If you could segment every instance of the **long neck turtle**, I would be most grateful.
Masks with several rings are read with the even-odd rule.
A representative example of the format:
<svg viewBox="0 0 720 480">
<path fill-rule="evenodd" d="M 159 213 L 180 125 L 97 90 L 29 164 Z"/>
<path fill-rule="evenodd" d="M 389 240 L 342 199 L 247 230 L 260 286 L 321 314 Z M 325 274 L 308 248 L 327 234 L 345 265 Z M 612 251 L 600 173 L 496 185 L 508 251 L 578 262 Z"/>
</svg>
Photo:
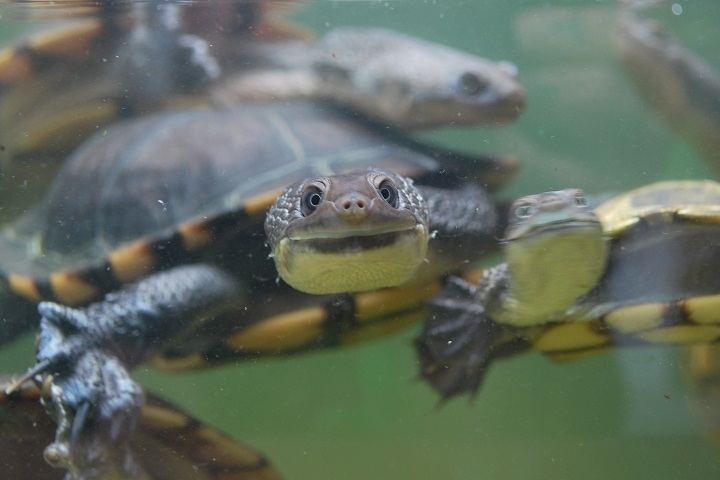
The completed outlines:
<svg viewBox="0 0 720 480">
<path fill-rule="evenodd" d="M 253 449 L 230 438 L 155 395 L 149 392 L 138 420 L 138 429 L 130 442 L 137 464 L 132 478 L 142 480 L 274 480 L 282 478 L 265 456 Z M 0 378 L 0 420 L 3 426 L 3 433 L 0 437 L 0 469 L 6 478 L 44 480 L 62 480 L 66 475 L 59 470 L 52 468 L 42 460 L 42 449 L 54 440 L 54 425 L 41 406 L 42 389 L 32 382 L 24 382 L 11 396 L 4 393 L 15 379 L 3 374 Z M 115 477 L 110 476 L 102 478 L 126 478 L 118 467 Z M 114 461 L 121 463 L 122 459 L 118 457 Z"/>
<path fill-rule="evenodd" d="M 580 223 L 550 230 L 558 242 L 549 241 L 546 245 L 566 252 L 566 257 L 551 254 L 555 265 L 540 259 L 543 269 L 533 270 L 544 250 L 528 250 L 526 256 L 514 254 L 515 260 L 486 272 L 477 285 L 457 278 L 432 303 L 431 313 L 417 344 L 423 375 L 444 397 L 477 389 L 490 360 L 532 347 L 554 358 L 571 358 L 604 350 L 615 345 L 713 343 L 720 340 L 720 284 L 711 266 L 720 260 L 719 214 L 720 210 L 720 184 L 708 181 L 672 181 L 658 183 L 637 189 L 604 202 L 593 211 L 603 226 L 592 234 Z M 582 256 L 571 250 L 577 246 L 584 250 L 593 235 L 598 243 L 607 237 L 607 256 L 595 245 L 595 258 Z M 564 239 L 575 229 L 585 231 L 586 240 Z M 531 280 L 527 286 L 517 274 L 528 276 Z M 520 200 L 520 215 L 524 214 L 524 200 Z M 525 296 L 522 287 L 536 294 Z M 558 224 L 550 216 L 549 225 Z M 523 248 L 524 243 L 512 243 Z"/>
<path fill-rule="evenodd" d="M 516 166 L 512 159 L 467 155 L 427 146 L 394 131 L 354 120 L 332 109 L 303 103 L 244 107 L 235 111 L 192 110 L 154 115 L 116 125 L 91 139 L 68 161 L 40 206 L 0 232 L 0 255 L 5 289 L 26 299 L 28 314 L 20 317 L 26 328 L 33 326 L 32 303 L 45 299 L 58 303 L 42 303 L 37 365 L 27 374 L 51 373 L 54 387 L 50 410 L 59 423 L 58 438 L 67 444 L 67 461 L 82 470 L 93 464 L 77 441 L 88 417 L 107 428 L 89 429 L 88 435 L 100 449 L 118 441 L 117 427 L 130 422 L 141 402 L 136 385 L 124 371 L 153 356 L 162 355 L 166 364 L 187 368 L 269 354 L 288 353 L 351 342 L 390 331 L 422 315 L 424 300 L 438 291 L 440 276 L 495 248 L 501 217 L 483 184 L 497 187 Z M 262 230 L 265 212 L 286 185 L 305 177 L 313 180 L 290 187 L 277 205 L 289 217 L 307 215 L 314 208 L 315 227 L 301 233 L 321 261 L 367 257 L 366 273 L 381 273 L 340 289 L 365 291 L 313 298 L 277 282 Z M 429 244 L 389 266 L 393 244 L 405 242 L 408 229 Z M 325 181 L 334 188 L 315 198 L 297 185 L 318 185 Z M 429 263 L 421 277 L 414 278 L 407 267 L 421 265 L 427 256 Z M 369 201 L 365 213 L 352 212 L 361 197 Z M 269 235 L 287 235 L 287 230 L 275 232 L 272 219 L 268 224 Z M 98 362 L 97 350 L 118 362 Z M 338 292 L 331 281 L 322 291 Z M 343 213 L 346 200 L 349 204 L 349 222 Z M 354 176 L 332 175 L 355 170 Z M 369 209 L 371 201 L 385 208 Z M 386 253 L 375 258 L 377 246 Z M 327 273 L 336 283 L 343 278 Z M 93 302 L 83 309 L 68 308 Z M 373 291 L 402 283 L 398 288 Z M 331 201 L 339 210 L 324 207 Z"/>
<path fill-rule="evenodd" d="M 665 26 L 654 20 L 643 18 L 642 13 L 651 6 L 670 2 L 639 2 L 635 0 L 626 0 L 619 21 L 618 48 L 623 66 L 645 102 L 659 112 L 671 127 L 689 139 L 716 172 L 720 171 L 720 73 L 706 61 L 678 42 Z"/>
</svg>

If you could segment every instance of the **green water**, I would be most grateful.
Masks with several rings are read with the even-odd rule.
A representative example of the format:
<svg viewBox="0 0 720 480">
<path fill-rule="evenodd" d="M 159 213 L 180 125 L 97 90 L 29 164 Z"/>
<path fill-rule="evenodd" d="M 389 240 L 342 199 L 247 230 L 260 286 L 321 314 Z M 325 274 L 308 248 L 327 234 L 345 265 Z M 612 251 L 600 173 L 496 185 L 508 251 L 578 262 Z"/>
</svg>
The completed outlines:
<svg viewBox="0 0 720 480">
<path fill-rule="evenodd" d="M 495 364 L 475 401 L 455 400 L 438 410 L 436 395 L 415 378 L 417 370 L 411 345 L 414 329 L 364 346 L 267 361 L 250 362 L 199 373 L 161 374 L 143 369 L 135 373 L 144 385 L 189 410 L 199 418 L 264 451 L 288 479 L 638 479 L 707 479 L 720 477 L 720 450 L 709 442 L 687 379 L 686 350 L 658 347 L 611 353 L 571 363 L 555 364 L 534 353 Z M 528 109 L 517 123 L 501 129 L 462 128 L 423 135 L 444 144 L 473 151 L 495 151 L 515 154 L 522 160 L 522 171 L 505 193 L 508 197 L 562 187 L 579 187 L 593 193 L 620 191 L 661 179 L 711 178 L 710 172 L 691 146 L 667 128 L 638 96 L 620 68 L 613 48 L 615 3 L 607 1 L 472 1 L 314 2 L 291 16 L 320 32 L 342 25 L 375 25 L 399 30 L 486 56 L 516 62 L 528 94 Z M 666 12 L 660 17 L 692 48 L 720 68 L 720 1 L 679 1 L 685 11 L 679 16 Z M 20 371 L 31 363 L 31 338 L 3 350 L 0 359 L 3 371 Z M 10 36 L 12 25 L 0 23 L 0 33 Z"/>
</svg>

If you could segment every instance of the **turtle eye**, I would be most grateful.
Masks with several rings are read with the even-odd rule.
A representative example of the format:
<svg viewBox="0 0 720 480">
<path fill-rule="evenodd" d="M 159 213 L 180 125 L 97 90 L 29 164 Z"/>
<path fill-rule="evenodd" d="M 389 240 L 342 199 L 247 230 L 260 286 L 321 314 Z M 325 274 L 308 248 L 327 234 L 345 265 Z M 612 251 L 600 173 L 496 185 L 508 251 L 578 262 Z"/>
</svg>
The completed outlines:
<svg viewBox="0 0 720 480">
<path fill-rule="evenodd" d="M 479 95 L 486 91 L 489 86 L 488 82 L 486 80 L 475 74 L 470 72 L 465 72 L 459 79 L 459 87 L 461 92 L 466 95 L 473 96 Z"/>
<path fill-rule="evenodd" d="M 314 186 L 308 186 L 304 192 L 302 198 L 302 206 L 301 204 L 302 214 L 305 216 L 312 214 L 317 208 L 323 200 L 323 193 L 318 187 Z"/>
<path fill-rule="evenodd" d="M 398 192 L 396 187 L 388 180 L 383 180 L 377 188 L 379 195 L 390 205 L 394 208 L 398 208 Z"/>
<path fill-rule="evenodd" d="M 521 205 L 516 207 L 514 213 L 516 217 L 521 218 L 527 218 L 533 215 L 535 211 L 535 207 L 529 204 Z"/>
<path fill-rule="evenodd" d="M 575 198 L 575 204 L 578 206 L 584 207 L 588 205 L 588 201 L 586 197 L 583 195 L 576 195 Z"/>
</svg>

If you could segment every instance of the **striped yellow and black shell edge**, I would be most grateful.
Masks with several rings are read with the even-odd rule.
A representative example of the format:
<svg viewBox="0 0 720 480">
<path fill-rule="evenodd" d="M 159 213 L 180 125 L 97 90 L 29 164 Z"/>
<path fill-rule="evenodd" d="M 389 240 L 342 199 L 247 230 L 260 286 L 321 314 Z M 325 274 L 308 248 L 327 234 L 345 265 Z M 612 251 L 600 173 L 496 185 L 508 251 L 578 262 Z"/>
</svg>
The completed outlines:
<svg viewBox="0 0 720 480">
<path fill-rule="evenodd" d="M 207 320 L 202 328 L 211 329 L 216 342 L 201 351 L 184 351 L 182 338 L 173 342 L 173 346 L 152 358 L 153 367 L 165 370 L 180 370 L 206 368 L 225 363 L 261 357 L 296 354 L 319 348 L 329 348 L 356 345 L 398 332 L 424 319 L 427 314 L 426 303 L 442 289 L 441 278 L 419 284 L 336 296 L 315 297 L 299 294 L 305 300 L 300 307 L 283 312 L 262 316 L 254 306 L 223 314 L 217 319 Z M 266 305 L 275 302 L 293 302 L 284 294 L 280 298 L 264 297 Z M 192 330 L 184 334 L 183 338 L 203 337 L 202 333 Z M 307 298 L 318 299 L 311 303 L 306 302 Z"/>
<path fill-rule="evenodd" d="M 107 0 L 88 2 L 80 0 L 62 0 L 53 2 L 16 0 L 14 8 L 28 7 L 18 11 L 23 16 L 34 20 L 63 19 L 74 19 L 72 24 L 37 33 L 13 45 L 0 50 L 0 93 L 9 86 L 41 76 L 46 69 L 54 65 L 64 65 L 68 67 L 73 63 L 89 61 L 102 62 L 102 57 L 95 56 L 107 48 L 104 44 L 117 47 L 134 23 L 131 13 L 132 3 Z M 275 16 L 279 12 L 287 11 L 297 0 L 274 2 L 263 0 L 232 2 L 210 0 L 182 5 L 181 20 L 184 30 L 201 36 L 208 33 L 210 29 L 222 27 L 223 31 L 230 32 L 229 36 L 248 35 L 260 40 L 269 41 L 293 38 L 307 38 L 308 32 L 300 27 L 282 21 Z"/>
<path fill-rule="evenodd" d="M 29 36 L 0 51 L 0 143 L 3 147 L 1 167 L 6 174 L 34 178 L 37 174 L 37 162 L 47 163 L 45 170 L 67 156 L 83 139 L 118 119 L 162 109 L 173 109 L 208 105 L 210 101 L 202 91 L 175 91 L 168 85 L 168 98 L 144 99 L 141 105 L 128 104 L 124 90 L 112 70 L 118 49 L 124 44 L 135 23 L 131 2 L 100 1 L 90 2 L 68 0 L 57 2 L 18 2 L 6 6 L 10 17 L 17 9 L 32 19 L 68 19 L 63 24 Z M 234 48 L 225 48 L 221 44 L 235 45 L 244 36 L 252 37 L 253 41 L 269 41 L 293 38 L 309 38 L 304 29 L 282 20 L 275 2 L 259 0 L 247 2 L 210 1 L 179 5 L 183 32 L 195 34 L 213 44 L 213 55 L 233 56 Z M 220 63 L 235 64 L 237 59 L 217 58 Z"/>
<path fill-rule="evenodd" d="M 281 476 L 261 453 L 230 438 L 213 428 L 205 425 L 167 402 L 153 395 L 148 395 L 142 411 L 137 432 L 131 440 L 131 447 L 149 480 L 279 480 Z M 40 404 L 40 390 L 33 382 L 26 382 L 9 397 L 4 393 L 12 378 L 0 375 L 0 416 L 3 432 L 0 436 L 0 476 L 17 480 L 61 480 L 65 473 L 49 466 L 42 458 L 43 449 L 54 440 L 55 426 Z"/>
<path fill-rule="evenodd" d="M 113 251 L 98 263 L 74 270 L 67 270 L 52 272 L 46 277 L 34 277 L 29 275 L 7 272 L 4 279 L 10 291 L 33 302 L 38 302 L 44 300 L 53 301 L 72 306 L 82 305 L 94 300 L 124 284 L 132 282 L 171 265 L 177 258 L 190 255 L 209 246 L 213 241 L 226 235 L 230 232 L 255 224 L 261 224 L 266 211 L 282 190 L 278 189 L 247 199 L 240 207 L 213 217 L 199 218 L 179 225 L 170 235 L 154 238 L 142 238 L 124 245 Z"/>
<path fill-rule="evenodd" d="M 529 351 L 536 351 L 555 361 L 572 361 L 620 348 L 647 346 L 690 346 L 720 344 L 720 293 L 659 302 L 638 303 L 614 308 L 604 315 L 590 319 L 570 316 L 541 326 L 518 328 L 508 328 L 491 321 L 478 321 L 486 314 L 475 298 L 475 287 L 482 277 L 482 269 L 465 275 L 464 281 L 455 279 L 444 289 L 443 298 L 448 301 L 433 302 L 424 330 L 416 341 L 422 377 L 432 384 L 444 399 L 468 392 L 472 394 L 477 392 L 490 366 L 496 360 Z"/>
<path fill-rule="evenodd" d="M 689 181 L 669 181 L 659 182 L 635 189 L 606 201 L 594 210 L 602 222 L 604 230 L 609 237 L 616 237 L 622 235 L 640 222 L 665 222 L 677 220 L 684 220 L 700 223 L 720 223 L 720 184 L 711 180 L 701 181 L 687 180 Z"/>
</svg>

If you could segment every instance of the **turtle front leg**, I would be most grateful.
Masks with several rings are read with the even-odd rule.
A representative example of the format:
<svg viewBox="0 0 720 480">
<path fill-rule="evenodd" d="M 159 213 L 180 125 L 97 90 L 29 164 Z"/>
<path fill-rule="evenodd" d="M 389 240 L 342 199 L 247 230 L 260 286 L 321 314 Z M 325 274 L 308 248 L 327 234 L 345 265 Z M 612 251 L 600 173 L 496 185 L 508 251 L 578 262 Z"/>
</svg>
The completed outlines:
<svg viewBox="0 0 720 480">
<path fill-rule="evenodd" d="M 75 309 L 52 303 L 41 303 L 38 309 L 41 316 L 37 362 L 27 375 L 46 374 L 46 409 L 58 424 L 55 442 L 46 449 L 46 457 L 53 464 L 67 468 L 74 479 L 96 478 L 111 468 L 127 473 L 130 478 L 137 478 L 137 468 L 128 448 L 127 440 L 134 430 L 143 401 L 142 388 L 131 379 L 128 370 L 165 346 L 187 327 L 212 317 L 223 309 L 235 306 L 241 290 L 231 277 L 214 267 L 202 265 L 192 265 L 161 272 L 106 296 L 103 300 L 81 309 Z"/>
<path fill-rule="evenodd" d="M 494 359 L 512 355 L 530 348 L 530 344 L 518 336 L 512 328 L 495 322 L 484 308 L 482 299 L 490 290 L 472 284 L 458 277 L 451 277 L 445 289 L 430 302 L 428 315 L 422 333 L 415 339 L 415 346 L 420 368 L 420 374 L 440 395 L 443 401 L 465 393 L 475 394 L 479 390 L 487 370 Z"/>
</svg>

